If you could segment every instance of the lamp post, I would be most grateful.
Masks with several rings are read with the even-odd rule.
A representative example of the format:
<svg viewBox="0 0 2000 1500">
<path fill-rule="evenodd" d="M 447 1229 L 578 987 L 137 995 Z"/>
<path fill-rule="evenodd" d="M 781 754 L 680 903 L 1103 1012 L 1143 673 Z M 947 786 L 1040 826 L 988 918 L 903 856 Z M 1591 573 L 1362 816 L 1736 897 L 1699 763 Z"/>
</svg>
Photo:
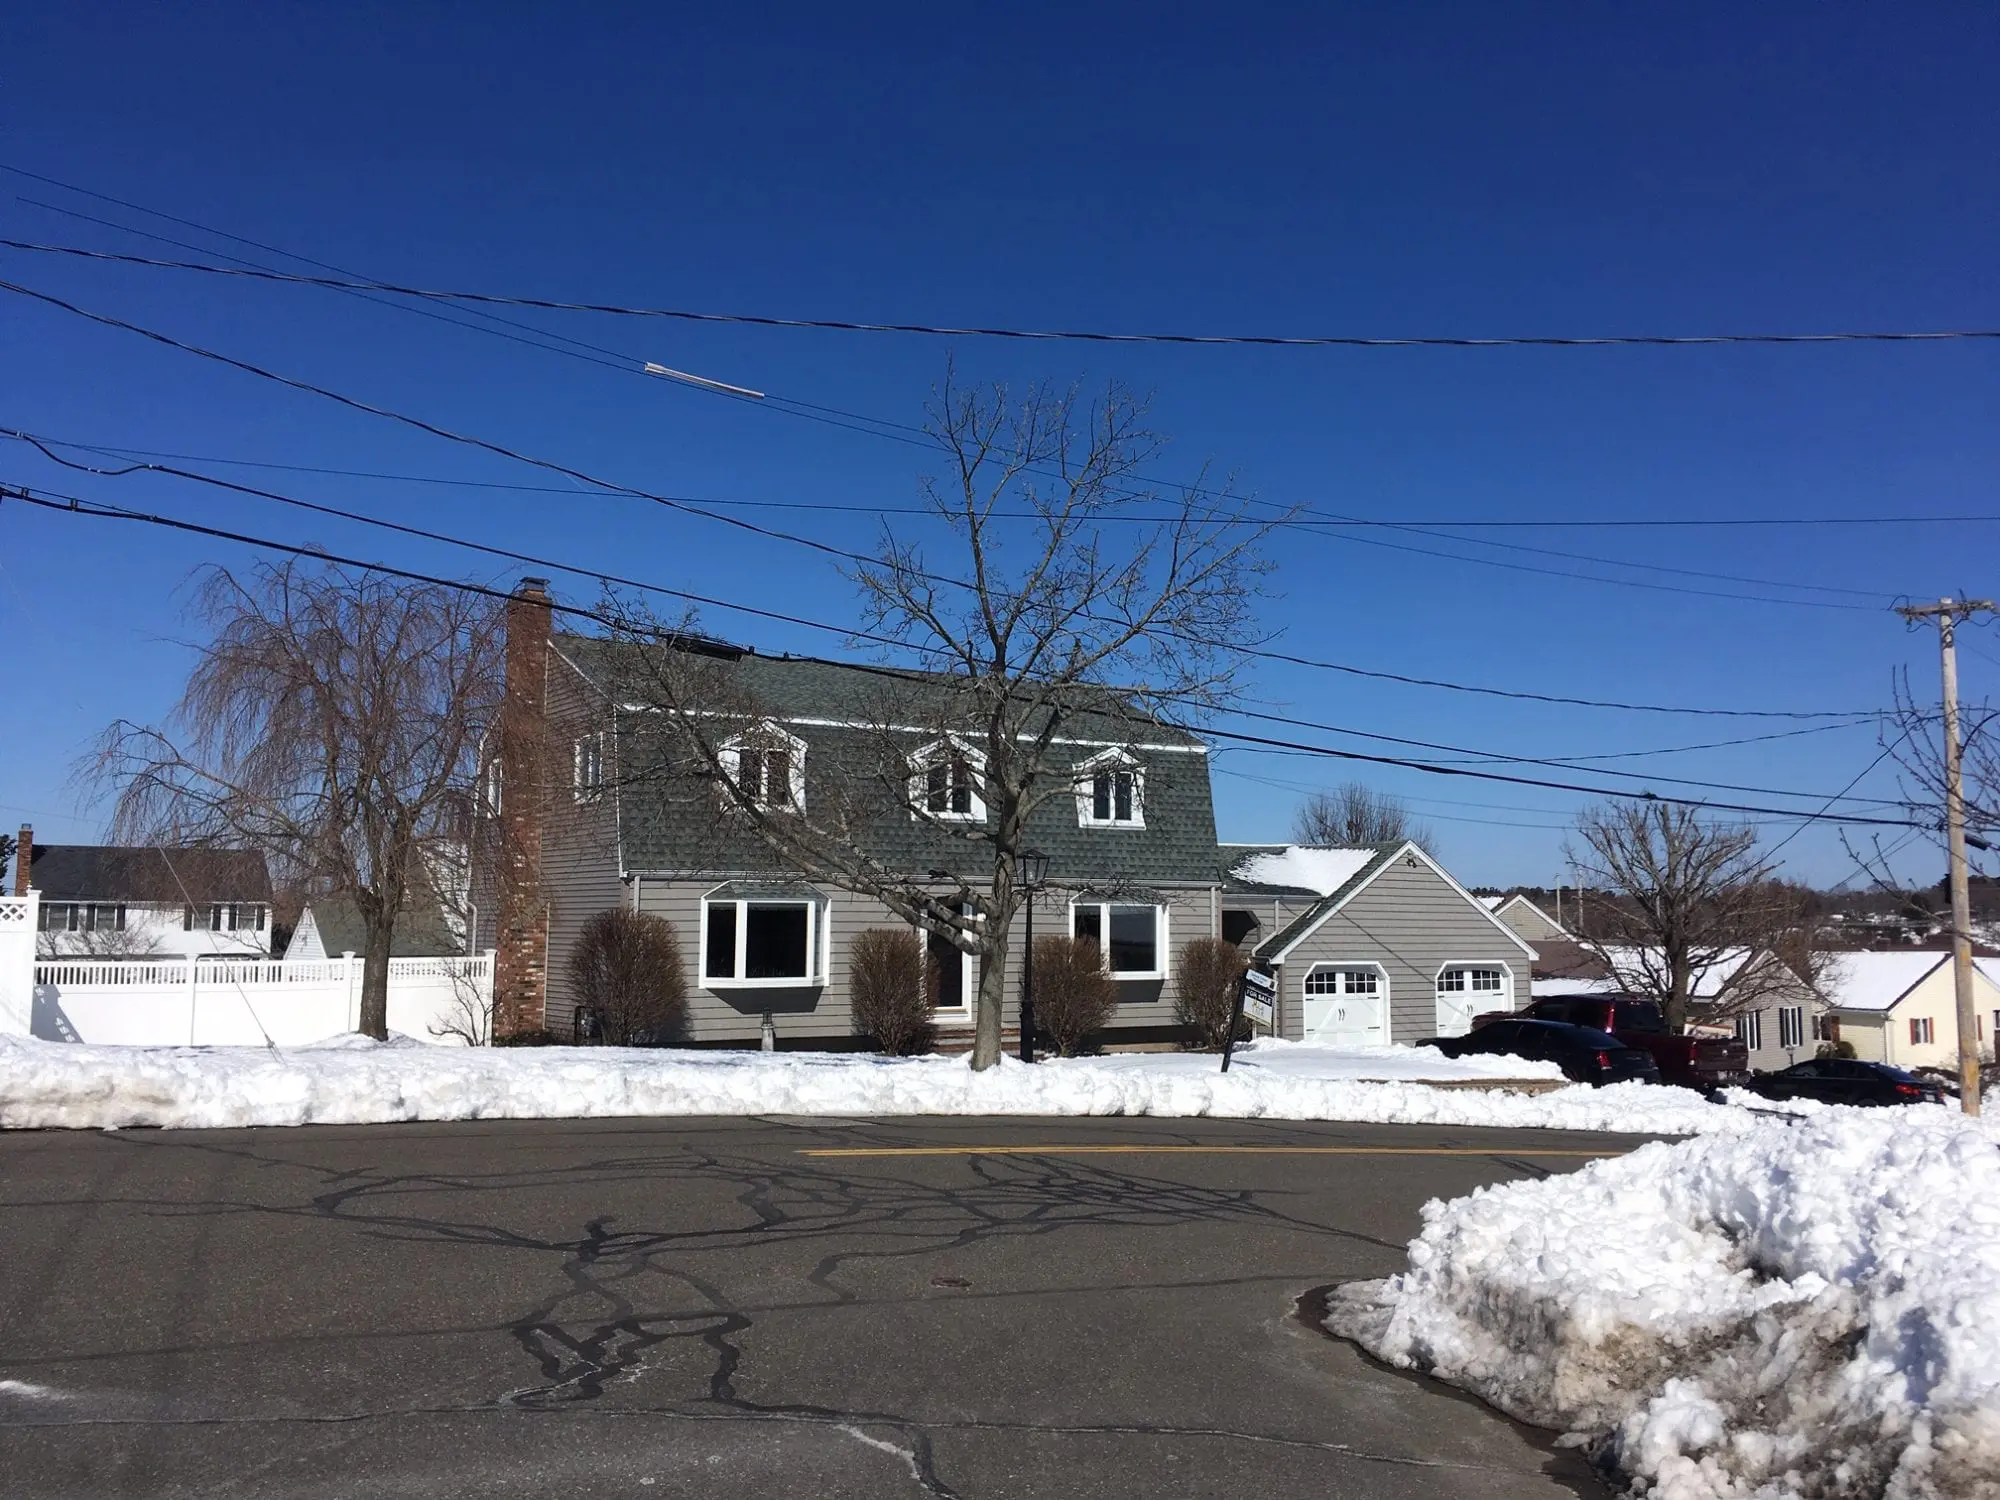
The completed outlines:
<svg viewBox="0 0 2000 1500">
<path fill-rule="evenodd" d="M 1046 880 L 1049 858 L 1044 852 L 1030 849 L 1022 852 L 1017 859 L 1017 885 L 1026 897 L 1025 950 L 1020 1018 L 1020 1057 L 1023 1062 L 1035 1062 L 1033 1006 L 1034 909 L 1036 895 Z"/>
</svg>

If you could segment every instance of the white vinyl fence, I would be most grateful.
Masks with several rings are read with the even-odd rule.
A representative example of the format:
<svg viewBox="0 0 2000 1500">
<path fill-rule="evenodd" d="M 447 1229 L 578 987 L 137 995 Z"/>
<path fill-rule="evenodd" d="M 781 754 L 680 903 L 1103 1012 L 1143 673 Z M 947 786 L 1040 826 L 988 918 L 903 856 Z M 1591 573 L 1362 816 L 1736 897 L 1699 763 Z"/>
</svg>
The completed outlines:
<svg viewBox="0 0 2000 1500">
<path fill-rule="evenodd" d="M 325 1039 L 358 1028 L 363 959 L 351 954 L 324 960 L 152 960 L 34 959 L 35 895 L 29 897 L 0 899 L 0 1030 L 51 1040 L 124 1045 L 293 1045 Z M 388 994 L 388 1029 L 420 1040 L 450 1043 L 489 1039 L 493 983 L 493 954 L 472 957 L 391 959 Z"/>
</svg>

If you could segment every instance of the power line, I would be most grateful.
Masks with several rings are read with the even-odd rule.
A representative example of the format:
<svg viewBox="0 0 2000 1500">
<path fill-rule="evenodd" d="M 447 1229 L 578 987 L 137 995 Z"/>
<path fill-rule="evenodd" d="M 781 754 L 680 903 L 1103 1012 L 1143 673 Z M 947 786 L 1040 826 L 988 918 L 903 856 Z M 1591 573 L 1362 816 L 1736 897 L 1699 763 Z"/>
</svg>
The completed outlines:
<svg viewBox="0 0 2000 1500">
<path fill-rule="evenodd" d="M 114 478 L 149 472 L 205 484 L 233 493 L 263 499 L 312 512 L 591 580 L 600 584 L 638 589 L 890 647 L 901 647 L 900 641 L 810 619 L 692 593 L 429 530 L 184 469 L 152 464 L 134 464 L 121 470 L 106 470 L 64 459 L 34 437 L 1 427 L 0 434 L 25 441 L 59 466 L 100 477 Z M 1501 756 L 1456 745 L 1402 737 L 1235 706 L 1225 711 L 1238 717 L 1420 749 L 1477 757 L 1481 761 L 1568 767 L 1566 760 L 1526 756 Z M 1769 796 L 1816 797 L 1820 794 L 1659 774 L 1635 773 L 1606 768 L 1598 774 L 1626 780 L 1660 782 Z M 1833 799 L 1876 803 L 1881 799 L 1856 799 L 1837 796 Z"/>
<path fill-rule="evenodd" d="M 1366 348 L 1542 348 L 1911 343 L 2000 339 L 2000 329 L 1896 330 L 1851 330 L 1810 333 L 1737 333 L 1680 335 L 1524 336 L 1473 337 L 1455 336 L 1356 336 L 1208 335 L 1158 332 L 1128 333 L 814 319 L 625 305 L 418 287 L 364 278 L 316 276 L 251 267 L 176 260 L 2 238 L 0 246 L 17 250 L 355 292 L 367 292 L 452 303 L 788 329 L 1102 343 Z"/>
<path fill-rule="evenodd" d="M 2000 524 L 2000 515 L 1977 515 L 1755 518 L 1569 519 L 1435 519 L 1403 521 L 1358 517 L 1325 523 L 1276 521 L 1274 525 L 1322 524 L 1356 528 L 1449 529 L 1666 528 Z M 571 487 L 356 469 L 190 453 L 36 436 L 56 446 L 121 458 L 154 458 L 339 477 L 522 493 L 575 495 Z M 700 503 L 721 506 L 837 513 L 931 515 L 935 512 L 922 506 L 700 497 Z M 1010 518 L 1032 519 L 1033 511 L 995 512 Z M 1106 519 L 1134 519 L 1119 512 Z"/>
<path fill-rule="evenodd" d="M 1352 518 L 1310 507 L 1299 507 L 1307 516 L 1288 511 L 1271 524 L 1295 525 L 1309 530 L 1323 524 L 1355 543 L 1481 566 L 1691 596 L 1804 607 L 1877 608 L 1887 597 L 1835 586 L 1753 578 L 1648 562 L 1636 562 L 1491 542 L 1475 537 L 1446 536 L 1440 539 L 1503 550 L 1533 552 L 1603 566 L 1802 591 L 1845 594 L 1877 600 L 1877 606 L 1834 605 L 1823 601 L 1772 597 L 1676 586 L 1544 567 L 1343 534 L 1340 529 L 1357 521 Z M 532 339 L 448 317 L 431 310 L 342 287 L 334 287 L 373 303 L 408 311 L 552 352 L 570 355 L 612 369 L 641 375 L 658 368 L 629 355 L 468 307 L 471 316 L 536 335 Z M 741 391 L 716 382 L 690 377 L 691 382 L 713 393 L 744 400 L 838 428 L 927 448 L 942 447 L 932 432 L 904 423 L 779 396 Z M 68 184 L 58 184 L 72 191 L 337 273 L 343 277 L 366 280 L 360 273 L 169 214 Z M 284 274 L 273 268 L 147 230 L 24 197 L 21 202 L 120 231 L 222 258 L 278 277 Z M 1383 526 L 1413 535 L 1437 536 L 1413 523 L 1369 521 L 1368 526 Z M 539 340 L 552 338 L 575 348 L 558 348 Z M 1214 496 L 1216 492 L 1195 487 L 1195 493 Z M 1276 502 L 1250 501 L 1281 510 Z"/>
<path fill-rule="evenodd" d="M 800 545 L 844 561 L 874 566 L 878 559 L 811 538 L 779 531 L 734 516 L 722 515 L 684 500 L 603 479 L 573 467 L 527 454 L 298 379 L 106 314 L 91 311 L 54 295 L 0 279 L 0 289 L 55 307 L 91 322 L 129 332 L 147 340 L 221 364 L 292 389 L 322 397 L 347 408 L 383 418 L 447 440 L 555 473 L 609 492 L 629 495 L 772 539 Z M 1714 716 L 1790 719 L 1852 718 L 1853 711 L 1796 711 L 1724 709 L 1683 709 L 1475 687 L 1360 668 L 1260 648 L 1244 647 L 1247 656 L 1357 676 L 1507 698 L 1632 711 Z M 971 587 L 962 580 L 926 575 L 936 581 L 960 588 Z"/>
<path fill-rule="evenodd" d="M 1241 743 L 1298 750 L 1341 761 L 1395 766 L 1424 773 L 1567 791 L 1614 799 L 1691 806 L 1716 811 L 1758 814 L 1840 824 L 1924 829 L 1931 825 L 1904 819 L 1858 814 L 1801 813 L 1797 810 L 1663 796 L 1656 793 L 1564 782 L 1313 745 L 1209 727 L 1200 733 Z M 137 522 L 267 549 L 324 563 L 331 563 L 504 601 L 515 597 L 507 590 L 422 572 L 176 518 L 126 509 L 43 490 L 40 495 L 23 486 L 0 487 L 0 496 L 58 513 Z M 906 681 L 926 681 L 927 675 L 904 669 L 808 656 L 790 658 Z M 594 621 L 613 630 L 630 630 L 629 623 L 584 607 L 551 603 L 551 611 Z"/>
</svg>

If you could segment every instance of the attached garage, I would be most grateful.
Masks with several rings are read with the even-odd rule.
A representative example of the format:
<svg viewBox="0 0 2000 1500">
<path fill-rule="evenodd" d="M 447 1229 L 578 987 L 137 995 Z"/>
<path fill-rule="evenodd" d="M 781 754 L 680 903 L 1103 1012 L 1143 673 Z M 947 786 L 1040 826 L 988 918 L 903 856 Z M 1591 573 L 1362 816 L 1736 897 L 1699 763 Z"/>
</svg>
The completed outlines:
<svg viewBox="0 0 2000 1500">
<path fill-rule="evenodd" d="M 1279 980 L 1278 1029 L 1282 1036 L 1342 1046 L 1414 1041 L 1426 1036 L 1464 1034 L 1481 1012 L 1514 1010 L 1526 1000 L 1533 948 L 1468 892 L 1414 842 L 1349 849 L 1260 848 L 1233 860 L 1223 906 L 1252 912 L 1290 906 L 1289 919 L 1260 939 L 1253 950 Z"/>
</svg>

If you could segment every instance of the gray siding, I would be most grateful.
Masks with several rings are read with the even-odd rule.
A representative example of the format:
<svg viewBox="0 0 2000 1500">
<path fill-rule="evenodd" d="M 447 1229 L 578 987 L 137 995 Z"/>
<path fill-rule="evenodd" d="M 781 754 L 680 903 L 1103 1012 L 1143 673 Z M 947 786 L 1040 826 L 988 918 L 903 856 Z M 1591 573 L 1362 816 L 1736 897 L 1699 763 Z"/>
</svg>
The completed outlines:
<svg viewBox="0 0 2000 1500">
<path fill-rule="evenodd" d="M 846 954 L 855 935 L 868 927 L 907 927 L 878 900 L 826 887 L 831 945 L 826 983 L 817 987 L 713 990 L 702 986 L 700 975 L 701 900 L 719 881 L 646 879 L 634 882 L 638 908 L 671 921 L 679 937 L 689 985 L 690 1040 L 698 1042 L 756 1042 L 764 1013 L 769 1012 L 780 1041 L 835 1041 L 853 1035 Z M 1149 1027 L 1173 1024 L 1173 960 L 1188 941 L 1213 934 L 1211 892 L 1203 889 L 1164 892 L 1169 904 L 1167 979 L 1124 984 L 1116 1027 Z M 1026 930 L 1025 920 L 1017 920 L 1009 953 L 1002 1024 L 1016 1027 Z M 1070 894 L 1046 889 L 1036 902 L 1036 937 L 1067 934 Z"/>
<path fill-rule="evenodd" d="M 1295 946 L 1279 968 L 1281 1035 L 1297 1040 L 1303 1033 L 1303 979 L 1316 962 L 1378 963 L 1388 975 L 1390 994 L 1390 1040 L 1405 1043 L 1436 1033 L 1436 976 L 1444 966 L 1461 963 L 1502 966 L 1512 974 L 1514 1007 L 1527 1003 L 1531 960 L 1495 924 L 1478 903 L 1461 895 L 1425 865 L 1411 866 L 1399 859 Z"/>
</svg>

